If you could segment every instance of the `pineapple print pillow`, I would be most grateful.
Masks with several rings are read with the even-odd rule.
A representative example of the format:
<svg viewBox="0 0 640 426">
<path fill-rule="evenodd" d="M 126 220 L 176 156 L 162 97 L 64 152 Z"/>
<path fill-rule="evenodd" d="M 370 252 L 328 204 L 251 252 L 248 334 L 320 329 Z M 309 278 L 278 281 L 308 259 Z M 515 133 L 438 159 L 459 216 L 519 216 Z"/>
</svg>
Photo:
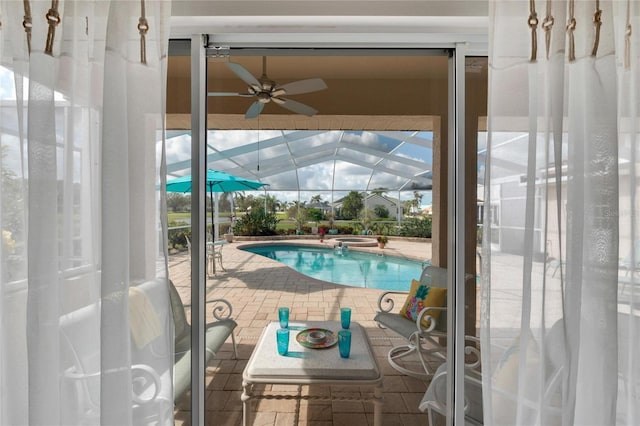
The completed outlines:
<svg viewBox="0 0 640 426">
<path fill-rule="evenodd" d="M 413 279 L 411 285 L 410 291 L 404 304 L 399 314 L 415 322 L 420 311 L 426 307 L 443 307 L 445 303 L 447 288 L 431 287 L 417 280 Z M 436 320 L 440 317 L 441 310 L 433 310 L 427 314 Z M 425 327 L 429 327 L 431 321 L 423 320 L 421 324 Z"/>
</svg>

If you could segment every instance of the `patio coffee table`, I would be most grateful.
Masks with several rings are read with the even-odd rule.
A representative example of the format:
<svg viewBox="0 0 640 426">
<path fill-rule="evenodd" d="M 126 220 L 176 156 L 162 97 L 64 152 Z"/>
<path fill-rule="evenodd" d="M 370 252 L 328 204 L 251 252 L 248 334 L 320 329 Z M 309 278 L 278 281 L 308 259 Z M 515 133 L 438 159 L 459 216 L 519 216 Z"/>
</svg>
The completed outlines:
<svg viewBox="0 0 640 426">
<path fill-rule="evenodd" d="M 290 323 L 289 354 L 282 356 L 277 353 L 275 330 L 280 327 L 278 322 L 272 322 L 264 330 L 258 341 L 243 373 L 243 392 L 241 397 L 243 404 L 243 425 L 248 425 L 250 399 L 332 399 L 327 397 L 317 397 L 266 395 L 253 395 L 253 384 L 275 384 L 308 385 L 319 384 L 373 386 L 374 426 L 381 426 L 382 390 L 383 376 L 371 349 L 370 343 L 365 331 L 358 323 L 352 322 L 350 326 L 352 337 L 350 358 L 346 359 L 340 357 L 337 344 L 331 348 L 313 349 L 304 347 L 296 341 L 296 335 L 301 331 L 308 328 L 324 328 L 336 333 L 342 328 L 339 321 L 308 321 L 302 322 Z M 355 399 L 349 398 L 348 400 L 364 400 L 364 398 Z"/>
</svg>

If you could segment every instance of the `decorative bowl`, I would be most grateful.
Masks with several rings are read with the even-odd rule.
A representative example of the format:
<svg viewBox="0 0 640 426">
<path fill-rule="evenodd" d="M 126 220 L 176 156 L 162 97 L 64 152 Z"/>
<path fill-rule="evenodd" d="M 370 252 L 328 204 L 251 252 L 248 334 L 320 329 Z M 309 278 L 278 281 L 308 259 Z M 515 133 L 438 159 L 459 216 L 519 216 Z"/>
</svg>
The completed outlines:
<svg viewBox="0 0 640 426">
<path fill-rule="evenodd" d="M 315 330 L 308 333 L 307 338 L 308 341 L 315 344 L 322 343 L 326 340 L 327 337 L 325 332 L 320 330 Z"/>
</svg>

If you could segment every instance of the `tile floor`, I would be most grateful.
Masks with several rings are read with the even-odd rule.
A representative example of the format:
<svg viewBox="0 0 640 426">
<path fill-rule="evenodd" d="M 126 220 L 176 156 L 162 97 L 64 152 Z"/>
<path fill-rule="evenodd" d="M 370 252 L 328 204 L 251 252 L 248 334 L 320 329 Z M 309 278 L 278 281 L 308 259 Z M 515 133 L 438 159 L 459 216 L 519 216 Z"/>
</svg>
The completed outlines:
<svg viewBox="0 0 640 426">
<path fill-rule="evenodd" d="M 346 306 L 352 307 L 352 321 L 356 321 L 366 328 L 379 364 L 384 374 L 384 399 L 382 424 L 386 426 L 427 425 L 427 415 L 417 409 L 428 383 L 399 373 L 390 367 L 386 359 L 387 352 L 391 347 L 402 343 L 402 339 L 390 331 L 379 329 L 373 319 L 377 308 L 377 300 L 382 291 L 329 284 L 302 275 L 275 261 L 237 249 L 244 243 L 234 242 L 223 247 L 223 262 L 226 269 L 207 279 L 207 297 L 225 297 L 233 306 L 233 316 L 238 324 L 236 331 L 239 359 L 233 359 L 230 339 L 207 369 L 206 417 L 208 425 L 223 426 L 240 425 L 242 421 L 241 386 L 241 375 L 263 328 L 270 321 L 277 320 L 277 307 L 291 306 L 291 320 L 339 320 L 339 307 Z M 320 401 L 312 400 L 260 400 L 252 403 L 253 425 L 315 425 L 356 426 L 373 424 L 373 408 L 371 403 L 348 401 Z M 356 397 L 371 390 L 366 388 L 329 386 L 294 386 L 272 385 L 263 388 L 267 393 L 271 390 L 294 394 L 342 397 Z M 189 256 L 185 253 L 170 256 L 170 276 L 184 300 L 188 304 L 190 287 L 190 273 Z M 420 260 L 431 258 L 431 246 L 429 242 L 392 239 L 383 252 Z M 189 424 L 190 416 L 188 395 L 176 405 L 175 425 Z M 364 249 L 376 253 L 382 251 L 376 247 Z M 318 240 L 305 243 L 321 245 Z"/>
</svg>

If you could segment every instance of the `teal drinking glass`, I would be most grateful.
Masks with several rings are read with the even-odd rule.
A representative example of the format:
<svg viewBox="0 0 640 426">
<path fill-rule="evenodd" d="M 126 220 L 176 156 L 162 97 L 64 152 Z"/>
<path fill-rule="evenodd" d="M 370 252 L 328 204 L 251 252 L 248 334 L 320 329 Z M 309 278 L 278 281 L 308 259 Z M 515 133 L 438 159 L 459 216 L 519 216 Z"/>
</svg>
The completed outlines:
<svg viewBox="0 0 640 426">
<path fill-rule="evenodd" d="M 341 324 L 343 329 L 349 329 L 350 325 L 351 317 L 351 308 L 341 308 Z"/>
<path fill-rule="evenodd" d="M 289 337 L 289 328 L 279 328 L 276 330 L 277 346 L 277 350 L 280 355 L 285 355 L 288 353 Z"/>
<path fill-rule="evenodd" d="M 288 328 L 289 316 L 289 308 L 285 307 L 280 307 L 278 313 L 279 313 L 279 317 L 280 327 L 283 328 Z"/>
<path fill-rule="evenodd" d="M 351 331 L 345 330 L 340 330 L 338 333 L 338 343 L 339 351 L 341 358 L 349 358 L 350 354 L 351 338 Z"/>
</svg>

